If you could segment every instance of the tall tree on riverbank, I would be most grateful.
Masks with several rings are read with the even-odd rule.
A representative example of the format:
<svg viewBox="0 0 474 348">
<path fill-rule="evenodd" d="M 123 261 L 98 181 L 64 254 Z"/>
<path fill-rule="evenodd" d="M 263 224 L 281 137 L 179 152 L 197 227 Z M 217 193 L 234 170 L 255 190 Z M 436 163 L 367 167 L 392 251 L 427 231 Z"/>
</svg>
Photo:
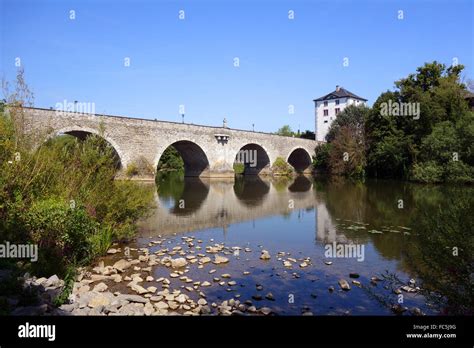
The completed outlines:
<svg viewBox="0 0 474 348">
<path fill-rule="evenodd" d="M 466 86 L 460 82 L 460 75 L 464 67 L 460 65 L 448 67 L 435 61 L 418 68 L 417 72 L 395 82 L 396 92 L 384 92 L 376 101 L 366 122 L 368 169 L 370 175 L 382 177 L 403 177 L 425 182 L 448 181 L 472 181 L 472 167 L 471 140 L 474 135 L 472 127 L 472 114 L 464 97 Z M 403 114 L 399 112 L 385 113 L 381 111 L 389 104 L 413 112 Z"/>
<path fill-rule="evenodd" d="M 343 110 L 332 124 L 325 139 L 332 143 L 329 149 L 329 169 L 332 174 L 349 176 L 354 177 L 359 177 L 364 176 L 364 172 L 366 164 L 365 147 L 365 120 L 369 111 L 368 107 L 362 106 L 356 106 L 350 105 Z"/>
</svg>

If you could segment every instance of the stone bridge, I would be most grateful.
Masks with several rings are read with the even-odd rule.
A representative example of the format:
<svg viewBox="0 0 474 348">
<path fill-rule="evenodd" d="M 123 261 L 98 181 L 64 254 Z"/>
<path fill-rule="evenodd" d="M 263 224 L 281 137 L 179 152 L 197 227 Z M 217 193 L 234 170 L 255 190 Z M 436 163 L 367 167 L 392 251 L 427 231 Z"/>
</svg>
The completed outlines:
<svg viewBox="0 0 474 348">
<path fill-rule="evenodd" d="M 307 173 L 311 171 L 312 156 L 317 142 L 313 140 L 281 136 L 273 134 L 232 129 L 224 127 L 217 127 L 117 116 L 97 115 L 37 108 L 24 108 L 26 130 L 39 138 L 38 142 L 66 133 L 82 139 L 91 134 L 101 135 L 114 149 L 120 159 L 122 175 L 132 164 L 146 163 L 152 172 L 137 175 L 136 179 L 153 179 L 159 160 L 165 149 L 172 145 L 180 154 L 184 162 L 186 176 L 209 177 L 234 177 L 233 165 L 237 158 L 244 161 L 245 169 L 244 174 L 270 174 L 273 163 L 279 156 L 295 168 L 296 172 Z"/>
</svg>

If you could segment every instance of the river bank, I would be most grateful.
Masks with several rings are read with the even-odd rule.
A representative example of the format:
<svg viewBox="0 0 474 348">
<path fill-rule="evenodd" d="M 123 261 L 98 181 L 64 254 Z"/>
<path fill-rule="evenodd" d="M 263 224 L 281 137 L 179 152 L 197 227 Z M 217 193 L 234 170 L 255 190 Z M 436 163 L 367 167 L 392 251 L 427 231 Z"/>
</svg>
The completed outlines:
<svg viewBox="0 0 474 348">
<path fill-rule="evenodd" d="M 324 290 L 316 287 L 308 288 L 307 298 L 301 298 L 264 282 L 253 280 L 263 272 L 254 265 L 259 263 L 271 267 L 267 278 L 281 278 L 300 286 L 299 281 L 309 277 L 312 284 L 321 280 L 312 276 L 316 268 L 331 268 L 337 260 L 320 259 L 316 260 L 300 255 L 296 256 L 283 251 L 272 253 L 260 247 L 233 246 L 205 241 L 191 237 L 150 239 L 148 248 L 115 247 L 108 250 L 109 255 L 93 267 L 80 269 L 67 303 L 55 308 L 51 301 L 65 283 L 56 277 L 24 280 L 27 286 L 38 289 L 44 302 L 37 306 L 19 307 L 13 311 L 12 315 L 276 315 L 281 314 L 282 302 L 286 302 L 299 310 L 301 315 L 317 314 L 322 304 L 320 298 L 328 295 L 350 297 L 355 288 L 360 291 L 365 287 L 383 286 L 384 280 L 378 275 L 363 275 L 353 272 L 347 273 L 344 278 L 334 277 L 324 280 L 332 284 Z M 395 306 L 390 309 L 396 314 L 423 315 L 422 311 L 416 307 Z M 415 293 L 419 290 L 412 281 L 395 292 Z M 239 274 L 229 270 L 234 263 L 247 264 L 248 268 Z M 340 315 L 351 315 L 351 308 L 340 309 Z M 155 275 L 163 272 L 168 275 L 159 277 Z"/>
</svg>

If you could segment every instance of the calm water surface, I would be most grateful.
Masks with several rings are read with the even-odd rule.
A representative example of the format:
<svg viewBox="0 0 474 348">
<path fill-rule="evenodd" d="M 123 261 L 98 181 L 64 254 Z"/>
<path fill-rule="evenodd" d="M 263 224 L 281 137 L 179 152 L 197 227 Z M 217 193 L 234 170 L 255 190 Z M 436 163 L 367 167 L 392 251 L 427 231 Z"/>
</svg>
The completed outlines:
<svg viewBox="0 0 474 348">
<path fill-rule="evenodd" d="M 420 281 L 410 266 L 418 261 L 408 251 L 417 243 L 416 234 L 419 217 L 415 205 L 436 206 L 436 202 L 448 198 L 452 193 L 449 188 L 417 185 L 391 181 L 369 181 L 363 184 L 344 181 L 326 181 L 301 176 L 294 179 L 266 179 L 258 177 L 240 177 L 234 181 L 210 180 L 187 178 L 173 172 L 160 178 L 157 184 L 156 207 L 148 218 L 141 223 L 138 246 L 146 247 L 150 241 L 160 236 L 167 239 L 160 248 L 183 245 L 183 250 L 190 251 L 182 241 L 182 237 L 191 236 L 202 241 L 202 250 L 194 250 L 194 254 L 205 253 L 205 246 L 220 242 L 230 247 L 240 247 L 239 253 L 228 253 L 229 263 L 224 265 L 208 264 L 200 270 L 194 264 L 186 275 L 195 280 L 212 282 L 212 286 L 205 289 L 208 302 L 219 302 L 238 296 L 241 301 L 250 300 L 258 307 L 266 306 L 283 315 L 299 315 L 308 311 L 316 315 L 392 315 L 391 305 L 401 300 L 386 281 L 371 282 L 371 278 L 385 273 L 396 274 L 405 285 L 411 278 Z M 325 245 L 354 243 L 364 247 L 363 262 L 354 257 L 330 258 L 325 256 Z M 402 305 L 410 310 L 416 307 L 429 314 L 437 314 L 420 294 L 403 292 Z M 212 279 L 225 273 L 231 274 L 232 278 L 221 280 L 238 282 L 236 286 L 220 285 Z M 154 271 L 154 277 L 169 276 L 170 270 L 160 265 Z M 351 291 L 343 291 L 338 284 L 339 279 L 346 279 L 351 286 Z M 290 268 L 283 267 L 283 261 L 289 257 L 299 260 Z M 271 259 L 267 261 L 259 260 L 262 248 L 269 251 Z M 358 273 L 361 287 L 353 285 L 350 273 Z M 185 287 L 181 280 L 172 279 L 171 288 Z M 308 267 L 301 268 L 299 264 L 308 257 L 311 261 Z M 270 291 L 275 301 L 264 299 Z M 264 298 L 257 301 L 251 297 L 259 295 Z M 286 252 L 285 256 L 279 259 L 278 252 Z M 218 270 L 213 274 L 207 273 L 212 269 Z M 252 252 L 245 252 L 243 248 L 250 248 Z M 149 248 L 152 252 L 160 247 Z M 264 288 L 257 291 L 257 285 Z M 245 270 L 250 275 L 242 275 Z"/>
</svg>

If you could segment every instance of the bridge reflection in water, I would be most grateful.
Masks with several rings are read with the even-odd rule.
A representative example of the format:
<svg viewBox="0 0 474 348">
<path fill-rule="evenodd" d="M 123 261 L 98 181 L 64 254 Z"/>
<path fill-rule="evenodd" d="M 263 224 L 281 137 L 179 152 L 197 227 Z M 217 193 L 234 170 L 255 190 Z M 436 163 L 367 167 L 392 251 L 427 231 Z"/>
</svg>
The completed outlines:
<svg viewBox="0 0 474 348">
<path fill-rule="evenodd" d="M 336 234 L 336 226 L 327 209 L 324 202 L 319 198 L 313 187 L 313 179 L 302 175 L 291 179 L 287 178 L 271 178 L 255 176 L 246 176 L 238 177 L 234 180 L 197 178 L 185 177 L 176 173 L 167 173 L 159 180 L 155 196 L 156 207 L 148 218 L 140 223 L 142 236 L 167 235 L 183 233 L 214 228 L 221 228 L 225 231 L 232 224 L 280 215 L 285 216 L 297 211 L 314 212 L 315 216 L 314 229 L 316 239 L 323 242 L 346 241 L 345 235 Z M 155 189 L 153 184 L 149 189 Z"/>
</svg>

